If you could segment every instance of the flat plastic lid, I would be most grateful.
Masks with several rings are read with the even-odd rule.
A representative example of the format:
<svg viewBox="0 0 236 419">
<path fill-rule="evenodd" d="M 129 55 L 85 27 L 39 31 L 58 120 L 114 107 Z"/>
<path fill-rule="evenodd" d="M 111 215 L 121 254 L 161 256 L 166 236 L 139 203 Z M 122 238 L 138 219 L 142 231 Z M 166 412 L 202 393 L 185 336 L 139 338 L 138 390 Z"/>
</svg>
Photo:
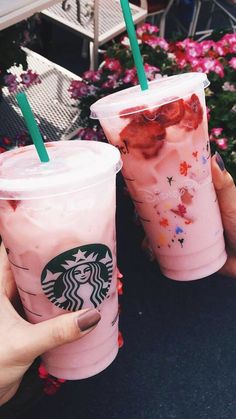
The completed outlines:
<svg viewBox="0 0 236 419">
<path fill-rule="evenodd" d="M 93 104 L 90 109 L 91 113 L 90 117 L 93 119 L 100 119 L 114 117 L 120 115 L 127 115 L 133 113 L 132 108 L 141 106 L 143 110 L 147 109 L 168 103 L 177 99 L 182 98 L 199 90 L 205 88 L 210 84 L 205 73 L 191 72 L 193 73 L 184 73 L 179 75 L 160 78 L 149 83 L 149 90 L 141 91 L 140 86 L 135 86 L 112 94 L 104 97 Z"/>
<path fill-rule="evenodd" d="M 62 194 L 96 185 L 119 171 L 121 167 L 120 153 L 114 146 L 104 143 L 93 141 L 76 140 L 72 141 L 58 141 L 45 144 L 47 148 L 50 159 L 50 163 L 41 163 L 34 146 L 28 146 L 12 150 L 4 153 L 0 155 L 0 199 L 29 199 Z"/>
</svg>

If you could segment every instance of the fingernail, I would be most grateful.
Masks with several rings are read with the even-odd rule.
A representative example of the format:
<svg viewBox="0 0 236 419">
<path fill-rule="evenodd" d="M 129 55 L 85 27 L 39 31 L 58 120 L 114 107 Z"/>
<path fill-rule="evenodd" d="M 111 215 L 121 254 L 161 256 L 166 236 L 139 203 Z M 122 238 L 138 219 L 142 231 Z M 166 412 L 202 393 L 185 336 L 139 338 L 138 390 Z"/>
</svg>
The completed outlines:
<svg viewBox="0 0 236 419">
<path fill-rule="evenodd" d="M 216 150 L 215 155 L 215 159 L 218 165 L 222 172 L 223 171 L 225 170 L 225 165 L 223 160 L 219 153 Z"/>
<path fill-rule="evenodd" d="M 97 325 L 101 318 L 101 316 L 99 312 L 95 309 L 90 309 L 80 315 L 77 319 L 77 324 L 79 328 L 82 332 L 87 330 L 96 325 Z"/>
</svg>

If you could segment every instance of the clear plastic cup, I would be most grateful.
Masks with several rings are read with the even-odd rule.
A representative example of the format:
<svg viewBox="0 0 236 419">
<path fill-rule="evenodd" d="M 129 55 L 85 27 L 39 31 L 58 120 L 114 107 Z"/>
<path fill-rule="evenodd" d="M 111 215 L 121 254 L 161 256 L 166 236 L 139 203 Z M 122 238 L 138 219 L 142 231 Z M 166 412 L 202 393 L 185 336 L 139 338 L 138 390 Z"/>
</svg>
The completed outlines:
<svg viewBox="0 0 236 419">
<path fill-rule="evenodd" d="M 139 86 L 126 89 L 98 100 L 91 108 L 91 118 L 98 118 L 110 143 L 120 150 L 123 162 L 123 175 L 154 254 L 164 274 L 171 279 L 180 280 L 193 280 L 205 277 L 220 269 L 226 260 L 226 256 L 221 217 L 211 175 L 210 148 L 204 90 L 209 84 L 206 75 L 202 73 L 188 73 L 159 79 L 150 83 L 147 91 L 141 91 Z"/>
<path fill-rule="evenodd" d="M 50 163 L 40 163 L 34 147 L 29 146 L 4 153 L 0 157 L 0 233 L 4 242 L 27 318 L 31 323 L 37 323 L 68 312 L 86 308 L 97 308 L 101 314 L 101 320 L 96 328 L 82 339 L 43 354 L 43 361 L 49 373 L 57 377 L 67 379 L 80 379 L 94 375 L 106 368 L 115 358 L 118 351 L 118 316 L 115 215 L 115 177 L 121 166 L 120 154 L 116 148 L 106 144 L 90 141 L 65 141 L 46 144 L 50 158 Z"/>
</svg>

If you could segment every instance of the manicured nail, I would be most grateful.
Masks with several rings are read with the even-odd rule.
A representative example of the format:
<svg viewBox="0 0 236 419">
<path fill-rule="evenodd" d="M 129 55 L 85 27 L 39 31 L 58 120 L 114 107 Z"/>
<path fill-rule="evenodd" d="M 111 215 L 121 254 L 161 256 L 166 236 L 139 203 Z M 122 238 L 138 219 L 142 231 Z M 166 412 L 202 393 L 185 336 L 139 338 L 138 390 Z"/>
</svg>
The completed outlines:
<svg viewBox="0 0 236 419">
<path fill-rule="evenodd" d="M 218 165 L 222 172 L 223 171 L 225 170 L 225 165 L 223 160 L 219 153 L 216 150 L 215 155 L 215 159 Z"/>
<path fill-rule="evenodd" d="M 77 319 L 77 323 L 79 328 L 82 332 L 87 330 L 97 325 L 101 318 L 101 316 L 99 312 L 95 309 L 90 309 L 80 315 Z"/>
</svg>

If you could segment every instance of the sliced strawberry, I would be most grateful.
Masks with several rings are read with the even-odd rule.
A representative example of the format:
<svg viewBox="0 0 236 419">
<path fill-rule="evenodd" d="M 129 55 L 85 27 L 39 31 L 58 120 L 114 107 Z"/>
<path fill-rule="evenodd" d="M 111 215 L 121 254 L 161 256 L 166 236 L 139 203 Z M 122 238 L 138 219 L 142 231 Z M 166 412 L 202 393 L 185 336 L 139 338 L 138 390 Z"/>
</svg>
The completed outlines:
<svg viewBox="0 0 236 419">
<path fill-rule="evenodd" d="M 120 112 L 120 117 L 123 118 L 129 118 L 133 120 L 139 120 L 143 118 L 142 111 L 148 106 L 142 105 L 134 107 L 125 109 Z"/>
<path fill-rule="evenodd" d="M 184 103 L 183 99 L 180 99 L 166 104 L 156 109 L 156 119 L 163 127 L 167 127 L 178 124 L 182 119 L 184 115 L 185 111 Z"/>
<path fill-rule="evenodd" d="M 8 202 L 11 207 L 12 207 L 12 208 L 14 212 L 21 201 L 19 200 L 9 200 L 6 202 Z"/>
<path fill-rule="evenodd" d="M 186 130 L 187 131 L 189 131 L 197 129 L 200 123 L 202 122 L 203 118 L 203 109 L 200 102 L 198 97 L 196 94 L 192 94 L 191 98 L 190 99 L 185 101 L 184 103 L 185 113 L 180 126 Z"/>
<path fill-rule="evenodd" d="M 155 121 L 139 120 L 133 120 L 121 131 L 120 136 L 121 141 L 125 141 L 128 145 L 128 149 L 140 149 L 144 157 L 148 159 L 154 157 L 158 151 L 163 145 L 162 141 L 165 137 L 166 132 L 164 127 L 162 127 L 159 123 Z"/>
</svg>

